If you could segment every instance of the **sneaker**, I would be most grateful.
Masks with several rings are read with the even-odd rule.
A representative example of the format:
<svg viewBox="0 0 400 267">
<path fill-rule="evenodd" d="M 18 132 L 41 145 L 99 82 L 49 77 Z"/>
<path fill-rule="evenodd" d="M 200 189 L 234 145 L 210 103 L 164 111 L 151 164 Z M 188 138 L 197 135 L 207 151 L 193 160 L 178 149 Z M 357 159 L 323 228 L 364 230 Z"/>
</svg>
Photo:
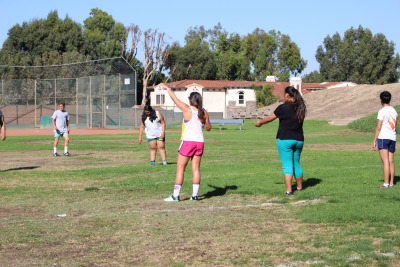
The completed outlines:
<svg viewBox="0 0 400 267">
<path fill-rule="evenodd" d="M 66 153 L 65 151 L 64 156 L 70 156 L 70 155 L 67 151 Z"/>
<path fill-rule="evenodd" d="M 297 191 L 302 191 L 303 189 L 296 188 Z"/>
<path fill-rule="evenodd" d="M 393 184 L 394 185 L 389 185 L 389 187 L 393 187 L 395 185 Z"/>
<path fill-rule="evenodd" d="M 388 186 L 386 186 L 383 184 L 379 186 L 380 189 L 384 188 L 388 188 Z"/>
<path fill-rule="evenodd" d="M 154 166 L 155 164 L 155 162 L 151 162 L 151 165 Z"/>
<path fill-rule="evenodd" d="M 198 196 L 193 196 L 189 199 L 193 201 L 198 201 Z"/>
<path fill-rule="evenodd" d="M 57 153 L 54 153 L 53 155 L 54 157 L 58 157 L 61 156 Z"/>
<path fill-rule="evenodd" d="M 163 165 L 168 165 L 168 163 L 167 162 L 163 162 Z"/>
<path fill-rule="evenodd" d="M 179 196 L 177 197 L 172 196 L 174 195 L 170 195 L 169 197 L 164 199 L 164 201 L 169 202 L 176 202 L 180 201 Z"/>
<path fill-rule="evenodd" d="M 283 194 L 285 194 L 289 196 L 293 196 L 293 193 L 291 192 L 287 192 L 287 191 Z"/>
</svg>

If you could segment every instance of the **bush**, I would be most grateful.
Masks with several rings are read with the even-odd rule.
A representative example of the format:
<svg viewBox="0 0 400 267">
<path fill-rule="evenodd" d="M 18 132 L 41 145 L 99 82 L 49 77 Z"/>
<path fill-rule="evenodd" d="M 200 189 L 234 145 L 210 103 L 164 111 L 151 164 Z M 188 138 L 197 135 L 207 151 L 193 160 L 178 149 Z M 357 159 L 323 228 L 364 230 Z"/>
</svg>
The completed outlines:
<svg viewBox="0 0 400 267">
<path fill-rule="evenodd" d="M 376 127 L 377 123 L 377 116 L 378 112 L 377 112 L 370 115 L 351 122 L 351 123 L 348 124 L 348 127 L 354 130 L 360 131 L 363 132 L 371 132 L 371 133 L 375 132 Z M 399 114 L 400 112 L 400 107 L 399 105 L 394 107 Z"/>
</svg>

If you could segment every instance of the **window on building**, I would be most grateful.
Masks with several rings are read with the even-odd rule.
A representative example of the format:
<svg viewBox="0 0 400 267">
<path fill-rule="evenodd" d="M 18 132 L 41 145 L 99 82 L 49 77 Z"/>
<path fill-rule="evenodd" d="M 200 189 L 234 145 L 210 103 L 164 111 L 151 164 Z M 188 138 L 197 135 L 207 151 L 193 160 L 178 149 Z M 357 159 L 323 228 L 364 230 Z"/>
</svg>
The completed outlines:
<svg viewBox="0 0 400 267">
<path fill-rule="evenodd" d="M 165 95 L 156 95 L 156 105 L 164 105 L 165 101 Z"/>
<path fill-rule="evenodd" d="M 240 105 L 244 105 L 245 103 L 244 96 L 244 92 L 239 92 L 238 95 L 238 104 Z"/>
</svg>

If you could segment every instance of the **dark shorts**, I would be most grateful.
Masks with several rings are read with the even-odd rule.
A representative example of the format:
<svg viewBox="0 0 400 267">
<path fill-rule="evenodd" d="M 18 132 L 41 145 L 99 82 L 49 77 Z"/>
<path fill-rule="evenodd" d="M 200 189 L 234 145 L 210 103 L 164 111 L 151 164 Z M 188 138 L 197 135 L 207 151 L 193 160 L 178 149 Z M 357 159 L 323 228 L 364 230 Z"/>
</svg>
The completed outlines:
<svg viewBox="0 0 400 267">
<path fill-rule="evenodd" d="M 378 139 L 377 141 L 377 145 L 378 149 L 385 149 L 392 153 L 396 152 L 395 151 L 396 141 L 395 141 L 388 139 Z"/>
<path fill-rule="evenodd" d="M 165 142 L 165 138 L 158 137 L 156 138 L 147 139 L 149 143 L 153 141 L 160 141 Z"/>
</svg>

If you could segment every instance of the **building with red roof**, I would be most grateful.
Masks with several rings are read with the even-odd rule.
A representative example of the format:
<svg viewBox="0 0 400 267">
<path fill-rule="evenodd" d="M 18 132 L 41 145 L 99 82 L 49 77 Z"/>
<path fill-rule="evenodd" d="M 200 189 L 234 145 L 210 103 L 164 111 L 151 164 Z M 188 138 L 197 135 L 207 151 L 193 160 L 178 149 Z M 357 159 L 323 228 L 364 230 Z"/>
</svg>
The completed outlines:
<svg viewBox="0 0 400 267">
<path fill-rule="evenodd" d="M 184 80 L 167 83 L 165 85 L 171 88 L 180 100 L 188 104 L 188 97 L 191 92 L 199 92 L 203 97 L 203 106 L 209 113 L 222 113 L 224 118 L 230 118 L 239 117 L 239 114 L 253 114 L 257 111 L 256 95 L 252 87 L 253 85 L 262 86 L 266 84 L 273 86 L 272 95 L 279 96 L 282 101 L 284 97 L 284 91 L 287 86 L 292 86 L 299 90 L 302 94 L 307 94 L 315 91 L 346 86 L 355 86 L 356 84 L 347 82 L 315 83 L 302 83 L 301 78 L 293 78 L 288 82 L 280 82 L 268 77 L 266 81 L 237 81 L 215 80 Z M 179 111 L 170 98 L 167 92 L 157 85 L 148 88 L 150 95 L 150 104 L 153 106 L 159 106 L 166 109 L 172 109 Z"/>
</svg>

